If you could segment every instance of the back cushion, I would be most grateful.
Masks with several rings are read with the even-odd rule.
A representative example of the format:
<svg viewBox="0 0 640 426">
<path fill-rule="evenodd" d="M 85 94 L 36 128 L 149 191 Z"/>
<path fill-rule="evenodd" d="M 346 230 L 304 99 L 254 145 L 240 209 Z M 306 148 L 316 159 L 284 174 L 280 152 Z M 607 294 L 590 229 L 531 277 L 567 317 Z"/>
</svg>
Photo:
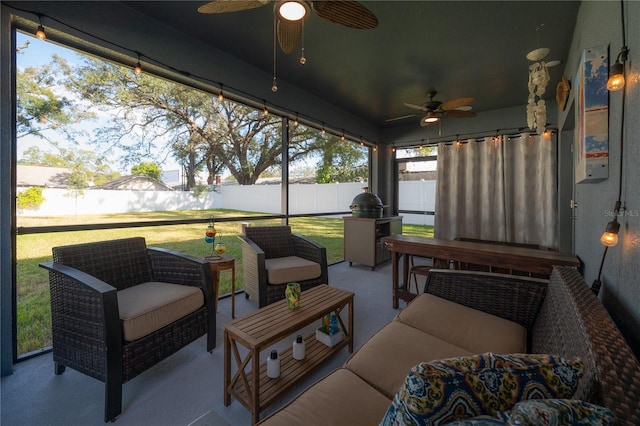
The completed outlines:
<svg viewBox="0 0 640 426">
<path fill-rule="evenodd" d="M 152 281 L 152 272 L 149 259 L 147 255 L 145 238 L 140 237 L 113 240 L 56 247 L 52 249 L 54 262 L 75 268 L 99 279 L 111 285 L 120 290 L 145 282 Z"/>
<path fill-rule="evenodd" d="M 257 227 L 250 226 L 245 228 L 245 235 L 259 246 L 265 253 L 265 259 L 293 256 L 295 255 L 295 251 L 290 226 L 279 226 Z"/>
</svg>

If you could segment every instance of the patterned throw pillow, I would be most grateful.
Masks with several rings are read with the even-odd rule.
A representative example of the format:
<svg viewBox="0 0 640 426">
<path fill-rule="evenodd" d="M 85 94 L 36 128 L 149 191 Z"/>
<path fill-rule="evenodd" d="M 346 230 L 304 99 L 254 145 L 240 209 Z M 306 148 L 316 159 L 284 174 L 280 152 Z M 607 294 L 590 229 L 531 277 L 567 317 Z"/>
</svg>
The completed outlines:
<svg viewBox="0 0 640 426">
<path fill-rule="evenodd" d="M 580 360 L 572 361 L 556 356 L 541 354 L 517 354 L 503 355 L 491 353 L 486 353 L 472 356 L 453 358 L 415 365 L 410 371 L 387 411 L 381 423 L 385 425 L 437 425 L 457 420 L 485 415 L 495 416 L 499 411 L 509 410 L 519 401 L 529 399 L 569 398 L 573 395 L 579 378 L 583 373 L 583 364 Z"/>
<path fill-rule="evenodd" d="M 604 426 L 610 424 L 613 418 L 613 413 L 610 409 L 589 403 L 584 401 L 561 399 L 546 399 L 544 400 L 531 400 L 523 401 L 515 405 L 511 411 L 498 413 L 497 417 L 506 423 L 512 425 L 518 424 L 532 426 L 548 426 L 581 425 Z"/>
</svg>

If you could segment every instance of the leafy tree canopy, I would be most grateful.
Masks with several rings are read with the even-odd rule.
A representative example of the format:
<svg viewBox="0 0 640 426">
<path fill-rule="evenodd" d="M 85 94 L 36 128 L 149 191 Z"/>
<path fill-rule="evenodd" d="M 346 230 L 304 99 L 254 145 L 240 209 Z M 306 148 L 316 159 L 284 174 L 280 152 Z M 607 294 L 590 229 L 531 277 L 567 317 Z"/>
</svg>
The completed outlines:
<svg viewBox="0 0 640 426">
<path fill-rule="evenodd" d="M 131 168 L 131 174 L 142 174 L 147 175 L 157 180 L 161 180 L 161 175 L 162 171 L 160 167 L 156 164 L 152 162 L 143 162 L 137 165 L 136 165 Z"/>
</svg>

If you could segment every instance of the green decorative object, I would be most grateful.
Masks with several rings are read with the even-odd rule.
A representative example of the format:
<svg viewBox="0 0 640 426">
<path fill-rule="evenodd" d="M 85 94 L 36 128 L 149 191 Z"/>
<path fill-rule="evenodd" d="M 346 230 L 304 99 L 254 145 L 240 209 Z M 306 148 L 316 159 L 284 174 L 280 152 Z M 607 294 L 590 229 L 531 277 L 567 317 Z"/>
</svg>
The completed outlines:
<svg viewBox="0 0 640 426">
<path fill-rule="evenodd" d="M 300 301 L 301 289 L 299 283 L 288 283 L 285 292 L 287 303 L 288 308 L 292 310 L 298 309 L 300 305 Z"/>
</svg>

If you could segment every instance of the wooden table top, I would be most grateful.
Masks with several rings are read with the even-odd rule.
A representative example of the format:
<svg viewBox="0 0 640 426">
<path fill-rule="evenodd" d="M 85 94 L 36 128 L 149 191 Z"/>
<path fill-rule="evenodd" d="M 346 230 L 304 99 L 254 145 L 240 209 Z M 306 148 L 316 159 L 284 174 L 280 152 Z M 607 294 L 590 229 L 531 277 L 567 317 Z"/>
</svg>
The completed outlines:
<svg viewBox="0 0 640 426">
<path fill-rule="evenodd" d="M 497 266 L 506 263 L 512 264 L 513 269 L 531 262 L 546 265 L 565 265 L 579 267 L 581 261 L 573 254 L 554 251 L 487 243 L 439 239 L 397 234 L 384 237 L 380 240 L 387 244 L 387 248 L 391 251 L 420 256 L 463 261 L 482 264 L 489 261 Z"/>
<path fill-rule="evenodd" d="M 225 324 L 225 331 L 233 334 L 235 339 L 241 342 L 248 348 L 263 348 L 298 330 L 318 318 L 323 314 L 342 307 L 349 299 L 354 297 L 354 293 L 323 284 L 301 292 L 300 307 L 295 310 L 290 310 L 287 306 L 285 299 L 271 304 L 256 311 Z"/>
</svg>

